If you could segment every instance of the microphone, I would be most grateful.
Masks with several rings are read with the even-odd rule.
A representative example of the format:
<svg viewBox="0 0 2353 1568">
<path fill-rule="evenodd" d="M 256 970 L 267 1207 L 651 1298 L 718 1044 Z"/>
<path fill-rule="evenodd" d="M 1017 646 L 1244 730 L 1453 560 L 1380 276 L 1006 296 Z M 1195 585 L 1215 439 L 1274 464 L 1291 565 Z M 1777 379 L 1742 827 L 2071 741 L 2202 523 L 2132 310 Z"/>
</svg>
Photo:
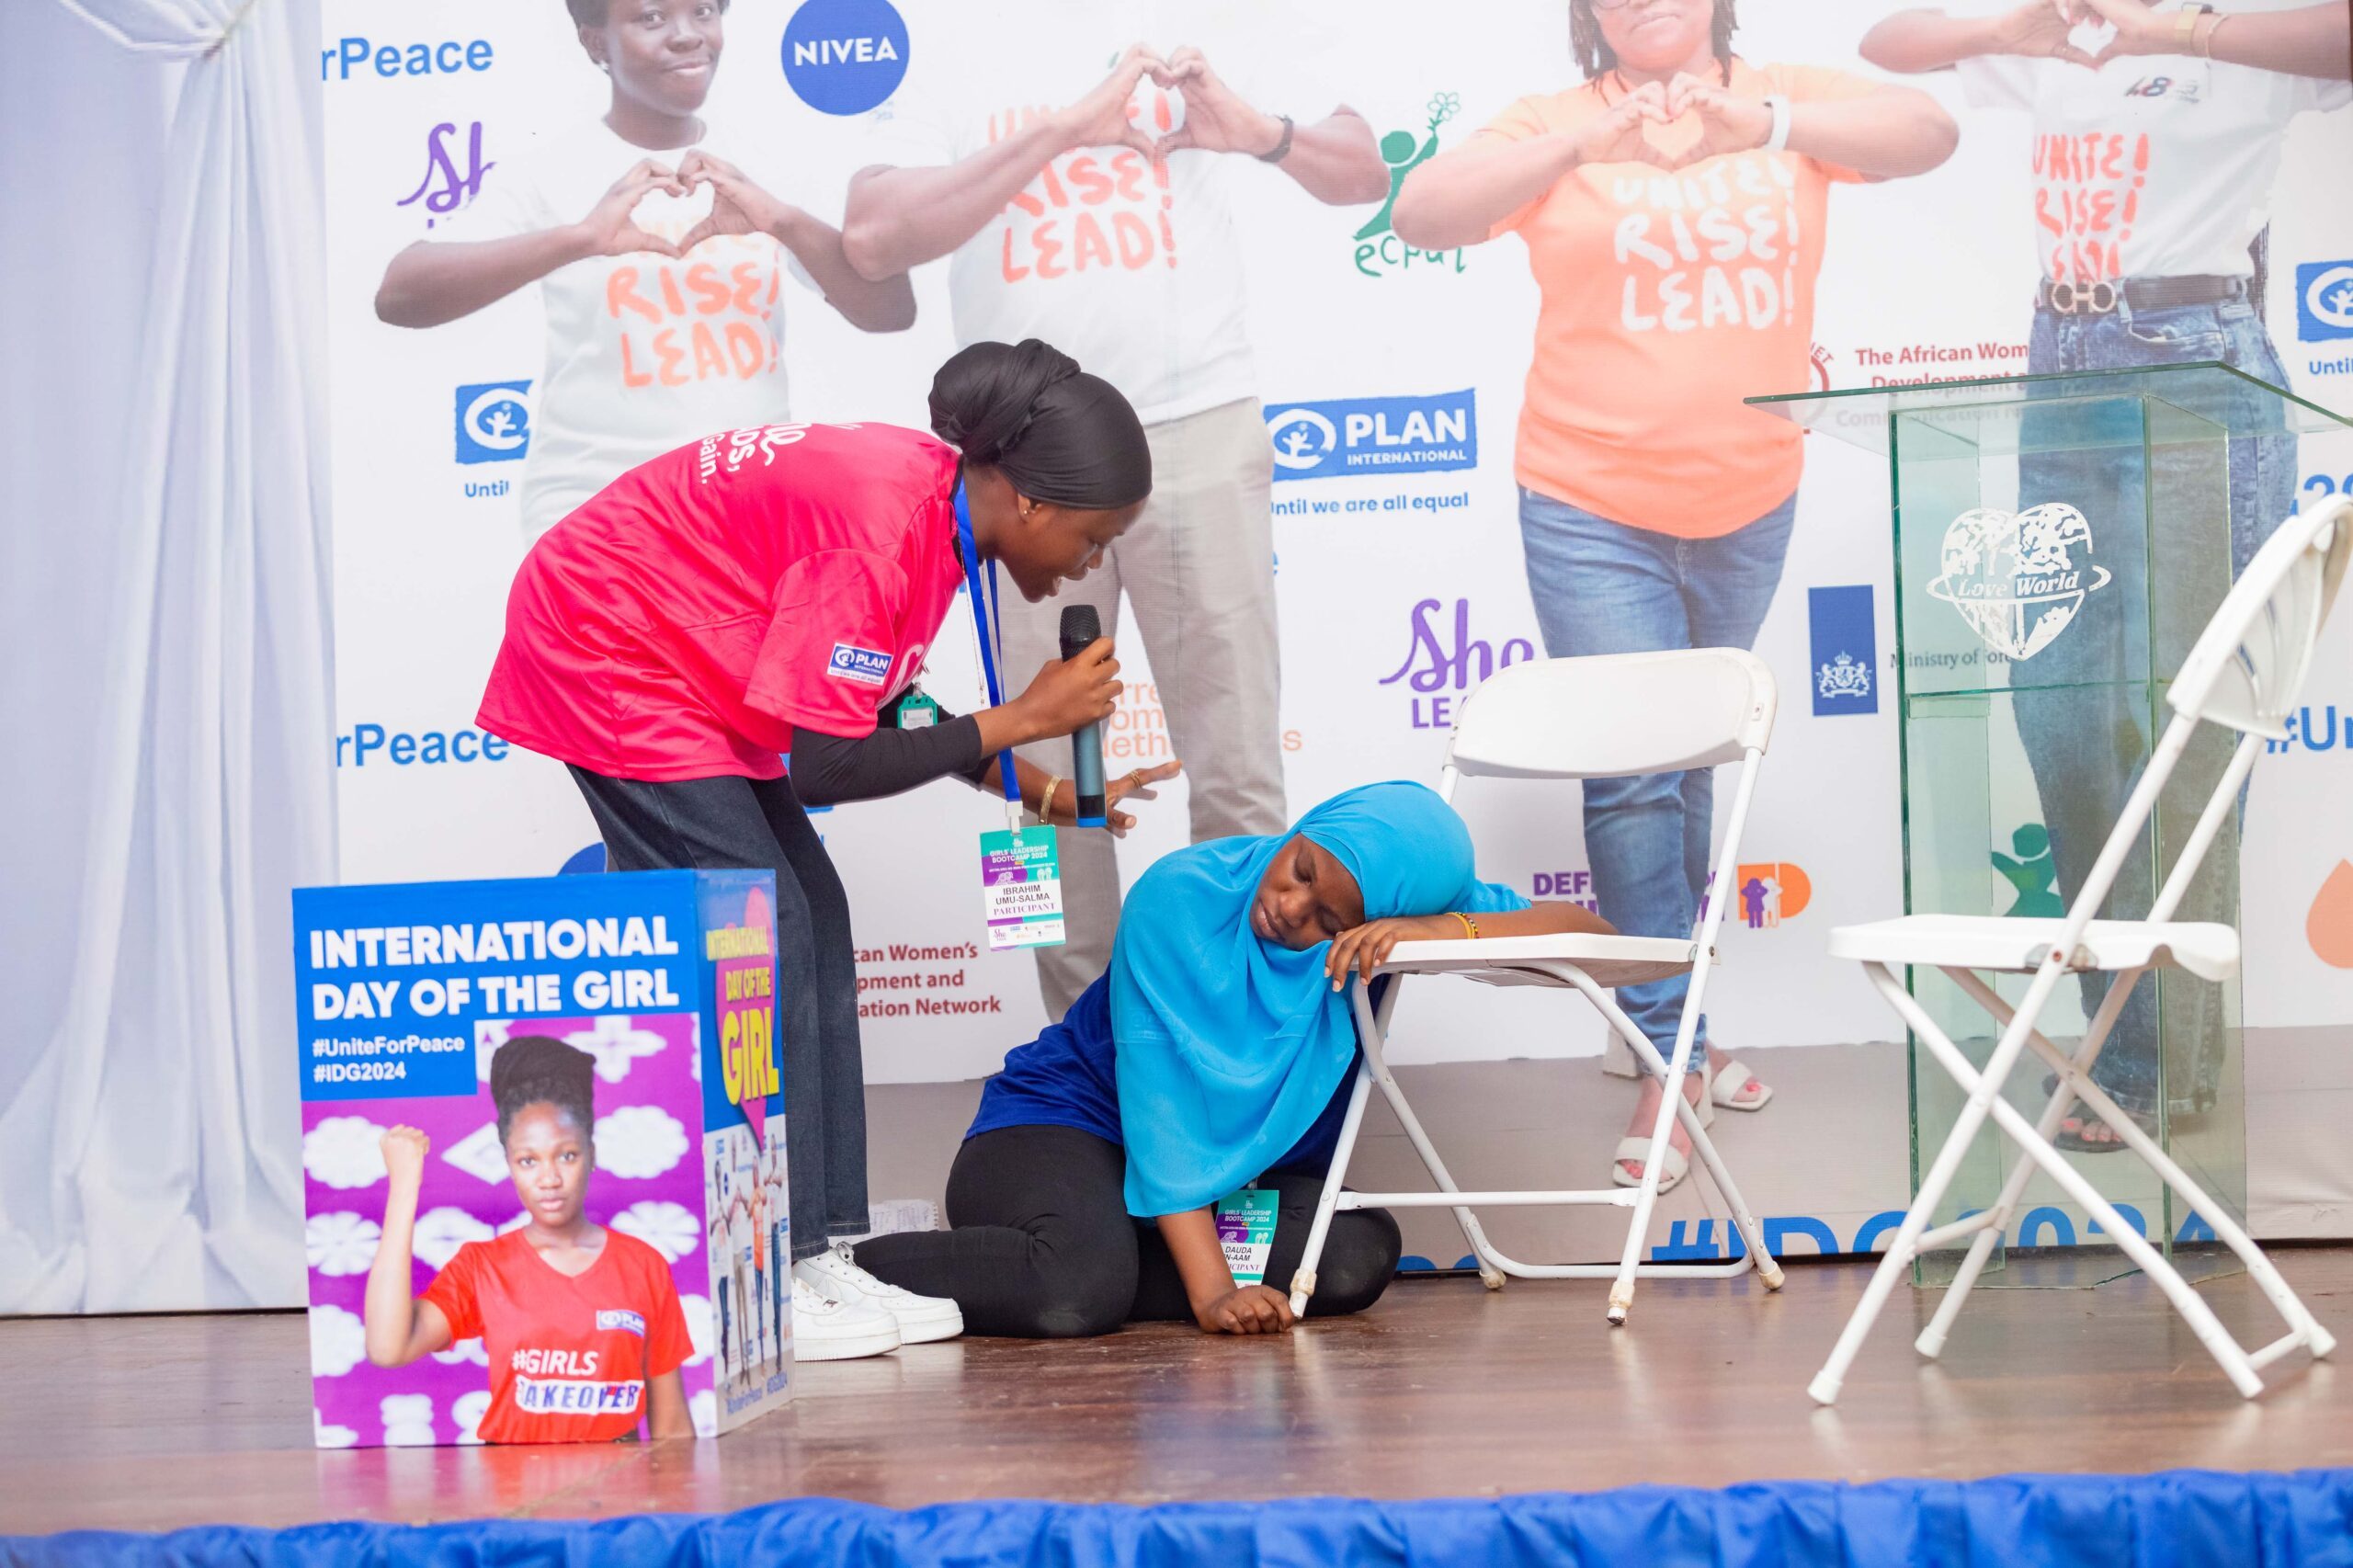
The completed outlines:
<svg viewBox="0 0 2353 1568">
<path fill-rule="evenodd" d="M 1107 802 L 1099 724 L 1089 724 L 1074 733 L 1074 781 L 1076 791 L 1076 824 L 1081 827 L 1107 826 Z M 1066 660 L 1074 658 L 1101 636 L 1100 619 L 1096 607 L 1077 603 L 1063 608 L 1060 624 L 1061 655 Z"/>
</svg>

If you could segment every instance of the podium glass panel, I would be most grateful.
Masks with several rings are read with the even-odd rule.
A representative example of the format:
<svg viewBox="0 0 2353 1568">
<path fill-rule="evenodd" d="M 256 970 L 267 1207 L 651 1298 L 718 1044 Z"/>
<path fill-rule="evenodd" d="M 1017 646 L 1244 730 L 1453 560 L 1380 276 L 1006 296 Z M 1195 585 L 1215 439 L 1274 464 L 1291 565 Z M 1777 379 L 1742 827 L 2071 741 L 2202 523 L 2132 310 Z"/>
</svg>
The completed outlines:
<svg viewBox="0 0 2353 1568">
<path fill-rule="evenodd" d="M 2282 519 L 2262 516 L 2249 473 L 2267 442 L 2293 446 L 2298 432 L 2345 427 L 2336 416 L 2218 363 L 1750 399 L 1755 405 L 1889 456 L 1894 495 L 1895 631 L 1906 913 L 2029 916 L 2063 915 L 2105 842 L 2169 713 L 2165 688 L 2252 549 Z M 2243 1217 L 2246 1196 L 2242 1035 L 2237 989 L 2163 969 L 2140 979 L 2094 1074 L 2222 1204 Z M 2124 1270 L 2123 1257 L 2048 1177 L 2038 1172 L 2004 1244 L 2024 1254 L 1982 1284 L 2086 1284 Z M 2143 917 L 2228 760 L 2232 737 L 2207 728 L 2177 770 L 2102 913 L 2109 918 Z M 2143 1164 L 2126 1153 L 2075 1153 L 2076 1167 L 2192 1278 L 2237 1265 Z M 1961 1092 L 1914 1040 L 1911 1079 L 1914 1187 L 1959 1114 Z M 1938 971 L 1914 969 L 1912 993 L 1975 1062 L 1985 1062 L 2000 1026 Z M 2234 822 L 2211 849 L 2175 918 L 2238 923 L 2238 832 Z M 1932 1224 L 1942 1224 L 1994 1204 L 2014 1153 L 1987 1123 Z M 2107 989 L 2105 975 L 2065 983 L 2041 1016 L 2044 1035 L 2073 1051 Z M 2006 1085 L 2006 1096 L 2031 1121 L 2047 1103 L 2046 1072 L 2030 1054 Z M 1942 1283 L 1962 1254 L 1928 1253 L 1915 1271 L 1919 1283 Z M 2004 975 L 1994 989 L 2015 1003 L 2028 978 Z"/>
</svg>

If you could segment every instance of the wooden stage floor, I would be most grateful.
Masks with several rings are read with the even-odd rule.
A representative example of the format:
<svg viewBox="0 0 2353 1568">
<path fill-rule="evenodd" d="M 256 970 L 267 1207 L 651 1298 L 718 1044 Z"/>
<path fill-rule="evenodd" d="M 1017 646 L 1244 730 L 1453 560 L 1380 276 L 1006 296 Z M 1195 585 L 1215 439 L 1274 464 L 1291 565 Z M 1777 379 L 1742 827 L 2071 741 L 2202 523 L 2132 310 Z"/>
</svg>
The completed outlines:
<svg viewBox="0 0 2353 1568">
<path fill-rule="evenodd" d="M 0 1321 L 0 1534 L 350 1517 L 397 1520 L 721 1510 L 818 1494 L 901 1506 L 989 1496 L 1142 1502 L 1335 1494 L 1394 1498 L 1798 1478 L 1966 1477 L 2018 1471 L 2259 1470 L 2353 1465 L 2353 1372 L 2296 1357 L 2270 1370 L 2274 1386 L 2260 1403 L 2241 1402 L 2146 1281 L 2132 1278 L 2090 1290 L 1980 1290 L 1938 1366 L 1918 1363 L 1907 1342 L 1936 1300 L 1904 1291 L 1883 1318 L 1835 1412 L 1817 1411 L 1802 1393 L 1867 1277 L 1856 1263 L 1797 1264 L 1778 1298 L 1749 1281 L 1645 1283 L 1630 1329 L 1606 1327 L 1601 1284 L 1517 1281 L 1494 1297 L 1468 1278 L 1402 1280 L 1370 1314 L 1267 1340 L 1212 1339 L 1170 1324 L 1085 1342 L 968 1341 L 915 1347 L 886 1358 L 801 1368 L 796 1404 L 717 1443 L 577 1449 L 312 1450 L 304 1318 L 292 1314 Z M 2279 1248 L 2278 1261 L 2325 1324 L 2353 1343 L 2353 1249 Z M 2257 1343 L 2278 1331 L 2251 1283 L 2236 1277 L 2202 1287 L 2227 1325 Z"/>
</svg>

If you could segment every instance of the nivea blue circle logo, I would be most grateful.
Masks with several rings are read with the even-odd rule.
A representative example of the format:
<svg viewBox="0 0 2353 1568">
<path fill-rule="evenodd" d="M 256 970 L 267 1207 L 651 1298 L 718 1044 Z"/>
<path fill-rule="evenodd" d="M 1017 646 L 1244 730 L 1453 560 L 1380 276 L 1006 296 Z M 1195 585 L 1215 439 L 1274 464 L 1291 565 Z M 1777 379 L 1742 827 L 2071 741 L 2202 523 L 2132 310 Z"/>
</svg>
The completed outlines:
<svg viewBox="0 0 2353 1568">
<path fill-rule="evenodd" d="M 824 113 L 839 116 L 862 114 L 881 105 L 897 90 L 906 72 L 909 45 L 905 23 L 890 0 L 805 0 L 789 19 L 781 44 L 782 68 L 790 86 L 806 104 Z"/>
</svg>

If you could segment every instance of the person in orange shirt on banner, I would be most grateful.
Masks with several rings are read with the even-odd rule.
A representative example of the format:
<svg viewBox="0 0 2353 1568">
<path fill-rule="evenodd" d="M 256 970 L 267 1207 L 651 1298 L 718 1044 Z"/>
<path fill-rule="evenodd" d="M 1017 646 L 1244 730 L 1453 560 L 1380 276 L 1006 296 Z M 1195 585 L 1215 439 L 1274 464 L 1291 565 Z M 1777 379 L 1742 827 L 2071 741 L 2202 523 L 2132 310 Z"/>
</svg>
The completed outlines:
<svg viewBox="0 0 2353 1568">
<path fill-rule="evenodd" d="M 904 331 L 916 317 L 905 278 L 872 283 L 847 267 L 838 230 L 779 192 L 793 190 L 790 161 L 701 115 L 723 53 L 725 0 L 565 0 L 588 62 L 610 78 L 610 106 L 603 117 L 540 141 L 529 152 L 485 166 L 479 197 L 391 258 L 376 298 L 379 318 L 392 325 L 425 329 L 464 318 L 536 283 L 546 311 L 546 363 L 536 390 L 520 502 L 525 536 L 534 540 L 624 472 L 711 431 L 781 423 L 790 417 L 784 361 L 785 277 L 817 291 L 851 324 L 869 332 Z"/>
<path fill-rule="evenodd" d="M 1733 53 L 1734 0 L 1570 0 L 1567 20 L 1585 83 L 1521 98 L 1479 133 L 1415 170 L 1399 189 L 1392 222 L 1405 244 L 1438 251 L 1518 233 L 1527 244 L 1541 300 L 1515 455 L 1529 583 L 1549 654 L 1565 656 L 1753 644 L 1782 574 L 1802 460 L 1800 431 L 1742 405 L 1744 396 L 1803 387 L 1831 183 L 1915 176 L 1943 163 L 1958 141 L 1953 119 L 1927 95 L 1824 68 L 1750 62 Z M 1712 775 L 1699 769 L 1586 784 L 1586 839 L 1602 917 L 1632 936 L 1686 936 L 1709 889 Z M 1711 1071 L 1704 1019 L 1683 1093 L 1733 1109 L 1760 1109 L 1771 1092 L 1737 1065 Z M 1676 1035 L 1688 982 L 1679 977 L 1621 991 L 1625 1011 L 1665 1051 Z M 1643 1146 L 1664 1085 L 1647 1081 L 1611 1173 L 1620 1186 L 1641 1183 Z M 1677 1127 L 1662 1190 L 1685 1174 L 1688 1142 Z"/>
</svg>

